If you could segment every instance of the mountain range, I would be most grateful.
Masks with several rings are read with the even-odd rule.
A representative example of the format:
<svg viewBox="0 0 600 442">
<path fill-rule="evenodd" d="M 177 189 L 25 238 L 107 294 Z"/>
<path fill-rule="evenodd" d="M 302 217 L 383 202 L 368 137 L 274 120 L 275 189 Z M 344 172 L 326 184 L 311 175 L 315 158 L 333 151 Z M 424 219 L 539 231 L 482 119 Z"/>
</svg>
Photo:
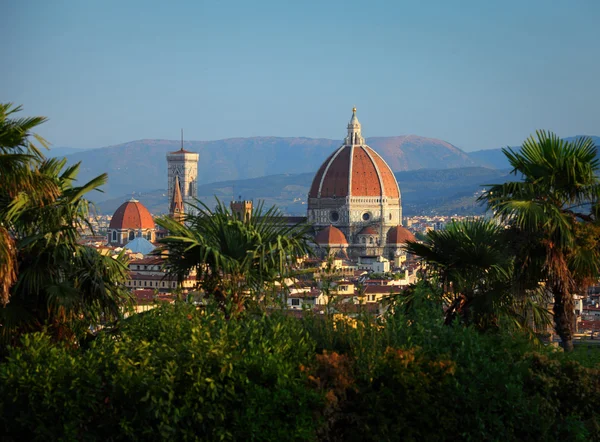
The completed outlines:
<svg viewBox="0 0 600 442">
<path fill-rule="evenodd" d="M 468 154 L 473 160 L 484 166 L 500 169 L 506 169 L 511 167 L 502 151 L 502 147 L 497 149 L 492 149 L 475 151 Z M 595 145 L 600 147 L 600 137 L 596 136 L 589 136 L 595 144 Z M 566 141 L 572 141 L 582 136 L 566 137 Z M 518 147 L 513 147 L 513 149 L 518 149 Z"/>
<path fill-rule="evenodd" d="M 228 139 L 213 141 L 187 141 L 182 144 L 185 149 L 199 153 L 198 174 L 198 194 L 201 199 L 208 201 L 215 195 L 227 200 L 242 194 L 244 198 L 263 199 L 269 204 L 277 204 L 288 213 L 303 213 L 308 188 L 315 172 L 328 155 L 341 145 L 341 140 L 302 138 L 254 137 Z M 476 210 L 473 206 L 474 194 L 481 190 L 481 184 L 488 184 L 505 178 L 510 167 L 500 148 L 467 153 L 445 141 L 413 135 L 369 138 L 366 142 L 383 157 L 396 174 L 402 190 L 404 207 L 407 212 L 423 213 L 434 208 L 445 211 Z M 144 202 L 154 214 L 166 211 L 166 198 L 165 191 L 167 178 L 166 153 L 181 148 L 181 142 L 172 140 L 139 140 L 118 145 L 88 150 L 68 148 L 52 148 L 48 156 L 65 156 L 70 163 L 81 162 L 80 181 L 84 182 L 104 172 L 108 173 L 109 179 L 102 192 L 90 195 L 92 201 L 97 203 L 101 213 L 112 213 L 125 199 L 134 194 Z M 600 136 L 591 138 L 600 146 Z"/>
<path fill-rule="evenodd" d="M 426 214 L 450 215 L 454 214 L 469 215 L 483 212 L 483 208 L 476 203 L 476 197 L 481 194 L 483 184 L 493 184 L 505 182 L 509 177 L 509 171 L 478 167 L 465 167 L 449 169 L 422 169 L 414 171 L 395 172 L 401 191 L 404 214 L 408 216 Z M 216 197 L 226 202 L 239 196 L 245 199 L 256 200 L 263 200 L 266 206 L 277 205 L 285 214 L 304 215 L 306 211 L 306 196 L 315 173 L 303 173 L 301 174 L 281 174 L 241 180 L 232 180 L 202 185 L 198 186 L 199 199 L 210 206 L 214 205 Z M 153 214 L 167 213 L 168 201 L 165 188 L 135 195 Z M 96 206 L 99 213 L 112 214 L 126 199 L 126 195 L 98 203 Z"/>
<path fill-rule="evenodd" d="M 187 141 L 183 143 L 184 149 L 200 153 L 198 168 L 198 184 L 204 184 L 229 180 L 246 179 L 278 174 L 314 173 L 329 154 L 342 144 L 341 140 L 301 138 L 256 137 L 252 138 L 237 138 L 214 141 Z M 86 181 L 103 172 L 108 172 L 109 182 L 103 188 L 104 194 L 93 198 L 98 201 L 136 192 L 142 192 L 165 187 L 167 176 L 166 153 L 180 148 L 180 142 L 169 140 L 140 140 L 113 146 L 77 152 L 66 156 L 70 163 L 81 161 L 80 180 Z M 383 156 L 394 172 L 426 168 L 435 169 L 477 166 L 482 164 L 457 147 L 444 141 L 412 135 L 391 137 L 376 137 L 367 140 L 368 144 Z"/>
</svg>

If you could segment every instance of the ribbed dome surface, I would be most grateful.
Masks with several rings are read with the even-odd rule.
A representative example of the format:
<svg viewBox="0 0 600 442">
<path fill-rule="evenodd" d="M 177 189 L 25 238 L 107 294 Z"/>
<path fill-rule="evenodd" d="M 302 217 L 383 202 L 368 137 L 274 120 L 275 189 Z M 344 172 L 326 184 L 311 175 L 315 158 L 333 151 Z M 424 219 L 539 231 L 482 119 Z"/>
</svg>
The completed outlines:
<svg viewBox="0 0 600 442">
<path fill-rule="evenodd" d="M 335 151 L 321 166 L 314 178 L 309 193 L 309 198 L 329 197 L 344 197 L 348 196 L 357 197 L 380 197 L 399 198 L 400 196 L 397 182 L 389 166 L 374 150 L 365 145 L 344 145 Z"/>
<path fill-rule="evenodd" d="M 416 241 L 415 236 L 408 230 L 402 226 L 398 225 L 393 227 L 388 231 L 387 236 L 387 244 L 402 244 L 408 241 Z"/>
<path fill-rule="evenodd" d="M 122 204 L 115 212 L 111 220 L 109 227 L 111 229 L 155 229 L 155 224 L 149 211 L 138 201 L 133 199 Z"/>
<path fill-rule="evenodd" d="M 348 243 L 346 238 L 342 231 L 335 227 L 331 225 L 325 228 L 318 233 L 315 238 L 315 242 L 320 245 L 347 245 Z"/>
</svg>

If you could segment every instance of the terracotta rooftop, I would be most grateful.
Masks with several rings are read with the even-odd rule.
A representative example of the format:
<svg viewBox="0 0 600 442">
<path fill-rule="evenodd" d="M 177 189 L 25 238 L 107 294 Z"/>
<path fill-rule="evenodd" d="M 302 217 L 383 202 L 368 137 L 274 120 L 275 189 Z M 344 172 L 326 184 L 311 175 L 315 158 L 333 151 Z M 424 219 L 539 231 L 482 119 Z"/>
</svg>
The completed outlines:
<svg viewBox="0 0 600 442">
<path fill-rule="evenodd" d="M 374 228 L 370 226 L 366 226 L 357 234 L 362 235 L 378 235 L 378 233 Z"/>
<path fill-rule="evenodd" d="M 396 294 L 402 292 L 403 288 L 399 286 L 395 286 L 389 285 L 385 286 L 377 285 L 373 285 L 364 287 L 364 294 Z"/>
<path fill-rule="evenodd" d="M 111 220 L 109 227 L 111 229 L 155 229 L 155 224 L 151 215 L 147 208 L 137 200 L 133 199 L 122 204 L 115 212 Z"/>
<path fill-rule="evenodd" d="M 400 198 L 399 188 L 392 171 L 385 161 L 372 149 L 366 145 L 356 146 L 344 145 L 329 156 L 321 166 L 314 178 L 309 193 L 309 198 L 359 196 Z"/>
<path fill-rule="evenodd" d="M 194 152 L 186 150 L 182 148 L 176 151 L 170 152 L 168 153 L 170 154 L 197 154 L 197 152 Z"/>
<path fill-rule="evenodd" d="M 163 264 L 166 260 L 158 256 L 154 257 L 149 257 L 136 260 L 129 261 L 129 265 L 159 265 Z"/>
<path fill-rule="evenodd" d="M 137 305 L 147 305 L 152 304 L 155 302 L 166 302 L 171 303 L 175 301 L 175 296 L 170 294 L 157 294 L 151 289 L 142 289 L 138 290 L 134 290 L 132 293 Z"/>
<path fill-rule="evenodd" d="M 320 245 L 347 245 L 348 243 L 346 238 L 342 232 L 337 228 L 331 225 L 325 228 L 318 233 L 315 238 L 315 242 Z"/>
<path fill-rule="evenodd" d="M 405 241 L 416 241 L 416 237 L 408 230 L 399 224 L 398 226 L 393 227 L 388 231 L 387 236 L 387 244 L 402 244 L 407 242 Z"/>
</svg>

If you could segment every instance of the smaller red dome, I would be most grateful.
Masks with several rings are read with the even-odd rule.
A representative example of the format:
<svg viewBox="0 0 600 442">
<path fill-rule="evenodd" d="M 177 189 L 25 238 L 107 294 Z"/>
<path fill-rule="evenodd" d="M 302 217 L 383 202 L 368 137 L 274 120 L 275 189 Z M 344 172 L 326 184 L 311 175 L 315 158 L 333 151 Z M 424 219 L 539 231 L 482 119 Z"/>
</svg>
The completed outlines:
<svg viewBox="0 0 600 442">
<path fill-rule="evenodd" d="M 415 236 L 408 230 L 399 224 L 398 226 L 393 227 L 388 231 L 387 236 L 387 244 L 403 244 L 409 241 L 416 241 Z"/>
<path fill-rule="evenodd" d="M 347 245 L 348 243 L 346 238 L 342 231 L 335 227 L 330 225 L 318 233 L 315 238 L 315 242 L 320 245 Z"/>
<path fill-rule="evenodd" d="M 359 235 L 378 235 L 378 233 L 374 228 L 370 226 L 367 226 L 361 230 L 358 234 Z"/>
<path fill-rule="evenodd" d="M 109 227 L 111 229 L 155 229 L 155 224 L 151 215 L 147 208 L 137 200 L 133 199 L 122 204 L 115 212 L 111 220 Z"/>
</svg>

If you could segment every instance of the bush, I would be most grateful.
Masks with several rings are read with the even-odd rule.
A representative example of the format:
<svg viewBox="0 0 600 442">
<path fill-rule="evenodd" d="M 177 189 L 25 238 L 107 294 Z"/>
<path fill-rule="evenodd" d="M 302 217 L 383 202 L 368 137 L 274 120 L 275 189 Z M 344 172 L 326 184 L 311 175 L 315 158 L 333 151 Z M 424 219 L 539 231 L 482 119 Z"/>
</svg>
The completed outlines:
<svg viewBox="0 0 600 442">
<path fill-rule="evenodd" d="M 128 319 L 116 334 L 103 334 L 84 351 L 74 351 L 52 344 L 46 336 L 39 334 L 25 336 L 22 347 L 14 350 L 8 360 L 0 366 L 0 392 L 4 422 L 3 433 L 14 440 L 64 439 L 69 440 L 120 440 L 133 439 L 156 440 L 244 440 L 313 439 L 316 423 L 312 410 L 321 404 L 319 393 L 305 387 L 306 375 L 298 369 L 315 350 L 297 321 L 277 316 L 228 321 L 219 313 L 203 314 L 184 304 L 174 307 L 161 307 Z"/>
<path fill-rule="evenodd" d="M 600 401 L 600 370 L 583 366 L 574 358 L 533 343 L 520 333 L 482 333 L 470 327 L 444 326 L 436 306 L 427 303 L 412 310 L 394 312 L 379 320 L 362 316 L 353 321 L 311 316 L 298 320 L 279 315 L 245 314 L 229 320 L 218 310 L 199 311 L 188 305 L 163 306 L 123 321 L 116 330 L 103 332 L 86 348 L 74 349 L 52 343 L 45 334 L 29 334 L 0 366 L 0 409 L 4 421 L 0 430 L 8 440 L 165 440 L 439 440 L 600 440 L 600 416 L 596 408 Z"/>
</svg>

